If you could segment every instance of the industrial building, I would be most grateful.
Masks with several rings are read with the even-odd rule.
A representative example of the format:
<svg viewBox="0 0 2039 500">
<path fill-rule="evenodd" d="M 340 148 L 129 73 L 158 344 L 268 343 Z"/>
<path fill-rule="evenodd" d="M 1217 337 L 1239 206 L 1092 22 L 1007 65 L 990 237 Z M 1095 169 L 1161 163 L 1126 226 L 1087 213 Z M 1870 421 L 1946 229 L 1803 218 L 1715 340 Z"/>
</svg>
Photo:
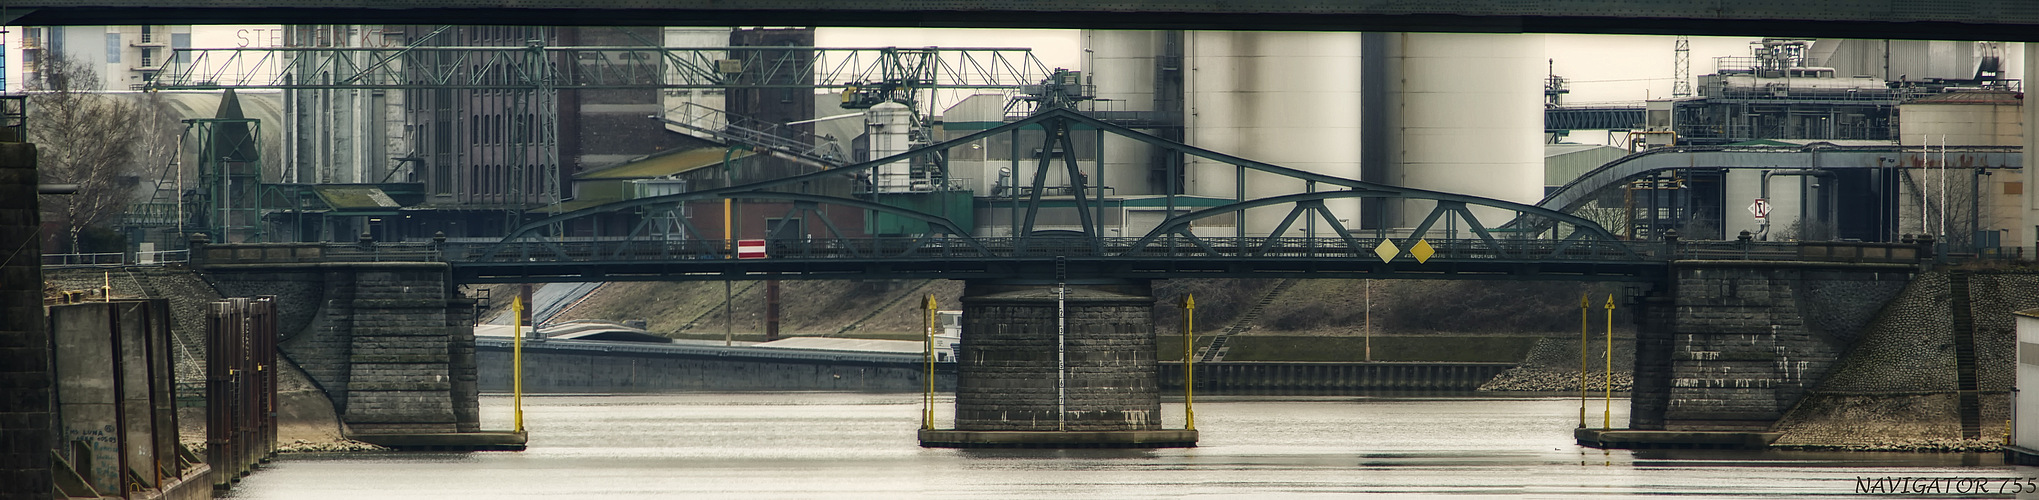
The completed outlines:
<svg viewBox="0 0 2039 500">
<path fill-rule="evenodd" d="M 90 26 L 26 27 L 21 29 L 15 68 L 6 76 L 19 83 L 6 88 L 33 90 L 39 79 L 37 73 L 41 71 L 41 62 L 54 54 L 61 54 L 78 62 L 98 73 L 106 90 L 139 90 L 152 81 L 168 62 L 173 50 L 192 48 L 192 25 L 142 25 L 138 26 Z"/>
<path fill-rule="evenodd" d="M 1742 148 L 1752 152 L 1838 147 L 1934 147 L 2013 147 L 2022 135 L 2021 95 L 1998 46 L 1986 43 L 1771 39 L 1752 44 L 1750 56 L 1718 58 L 1687 95 L 1628 108 L 1591 110 L 1592 122 L 1626 130 L 1616 148 L 1545 144 L 1555 120 L 1589 115 L 1562 105 L 1563 78 L 1546 73 L 1541 37 L 1519 35 L 1085 30 L 1080 67 L 972 89 L 976 94 L 939 104 L 930 92 L 950 82 L 898 77 L 844 83 L 819 74 L 715 68 L 727 87 L 541 88 L 510 80 L 447 85 L 420 78 L 376 88 L 338 84 L 281 91 L 283 118 L 259 129 L 283 143 L 261 161 L 266 195 L 241 197 L 262 222 L 213 237 L 247 241 L 423 240 L 490 241 L 531 220 L 619 201 L 754 182 L 893 155 L 1016 120 L 1049 101 L 1188 145 L 1325 175 L 1537 205 L 1583 177 L 1660 146 Z M 1765 170 L 1742 165 L 1694 165 L 1567 195 L 1573 209 L 1629 238 L 1658 238 L 1672 230 L 1693 239 L 1729 239 L 1746 229 L 1759 239 L 1839 239 L 1881 241 L 1941 231 L 1940 219 L 1953 220 L 1960 248 L 1994 247 L 2034 236 L 2014 225 L 2019 176 L 1995 173 L 2016 165 L 1957 165 L 1952 177 L 1899 168 L 1924 164 L 1891 158 L 1888 164 L 1842 170 L 1813 164 Z M 1139 236 L 1170 217 L 1231 200 L 1304 192 L 1310 185 L 1159 150 L 1132 139 L 1077 131 L 1068 149 L 1038 146 L 1039 131 L 989 138 L 940 158 L 916 158 L 877 168 L 870 176 L 834 178 L 799 188 L 944 215 L 985 236 L 1011 230 L 1040 158 L 1073 157 L 1080 166 L 1075 180 L 1058 167 L 1048 171 L 1037 230 L 1079 229 L 1075 189 L 1096 190 L 1096 214 L 1109 236 Z M 401 46 L 425 55 L 489 47 L 695 47 L 717 62 L 764 61 L 791 68 L 817 67 L 812 30 L 369 26 L 292 26 L 280 31 L 282 46 L 318 51 Z M 618 212 L 563 223 L 549 232 L 570 238 L 619 236 L 648 229 L 677 239 L 913 235 L 927 227 L 887 215 L 851 216 L 855 209 L 740 200 Z M 1350 198 L 1325 201 L 1341 226 L 1390 233 L 1414 227 L 1431 208 L 1411 202 Z M 1267 208 L 1199 221 L 1193 231 L 1209 236 L 1265 236 L 1282 224 L 1285 208 Z M 576 71 L 658 70 L 671 61 L 609 61 L 643 54 L 584 52 Z M 722 223 L 724 210 L 768 218 L 764 224 Z M 1967 209 L 1920 193 L 1966 192 Z M 1480 218 L 1500 225 L 1515 214 L 1477 207 Z M 1761 221 L 1739 213 L 1756 198 L 1767 207 Z M 291 65 L 295 83 L 331 78 Z M 1300 237 L 1318 229 L 1306 223 L 1285 229 Z"/>
</svg>

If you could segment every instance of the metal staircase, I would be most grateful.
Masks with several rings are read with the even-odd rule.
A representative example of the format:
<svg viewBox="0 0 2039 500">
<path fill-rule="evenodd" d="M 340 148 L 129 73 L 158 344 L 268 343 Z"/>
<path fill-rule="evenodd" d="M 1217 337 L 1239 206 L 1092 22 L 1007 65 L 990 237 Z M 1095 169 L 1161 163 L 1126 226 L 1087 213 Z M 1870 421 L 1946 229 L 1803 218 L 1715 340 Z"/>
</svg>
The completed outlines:
<svg viewBox="0 0 2039 500">
<path fill-rule="evenodd" d="M 781 153 L 802 162 L 823 168 L 839 167 L 848 163 L 848 157 L 833 138 L 821 137 L 785 124 L 774 123 L 743 115 L 735 114 L 695 103 L 689 102 L 668 110 L 659 117 L 671 129 L 700 138 L 732 145 L 744 145 L 765 153 Z"/>
<path fill-rule="evenodd" d="M 1268 306 L 1279 296 L 1297 284 L 1299 279 L 1284 279 L 1273 287 L 1253 306 L 1241 315 L 1228 327 L 1212 339 L 1211 343 L 1198 353 L 1198 362 L 1213 362 L 1222 361 L 1229 349 L 1226 345 L 1230 337 L 1250 329 Z"/>
<path fill-rule="evenodd" d="M 1949 273 L 1949 294 L 1953 333 L 1954 354 L 1957 367 L 1957 384 L 1962 435 L 1963 439 L 1976 439 L 1980 437 L 1980 409 L 1977 380 L 1972 303 L 1969 292 L 1971 273 L 1957 271 Z"/>
</svg>

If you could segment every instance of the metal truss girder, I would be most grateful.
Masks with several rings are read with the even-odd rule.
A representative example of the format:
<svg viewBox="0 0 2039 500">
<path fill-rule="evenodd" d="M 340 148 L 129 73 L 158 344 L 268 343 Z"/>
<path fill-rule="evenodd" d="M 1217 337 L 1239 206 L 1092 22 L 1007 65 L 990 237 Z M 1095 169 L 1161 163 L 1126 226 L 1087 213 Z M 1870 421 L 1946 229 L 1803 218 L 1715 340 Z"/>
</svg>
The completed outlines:
<svg viewBox="0 0 2039 500">
<path fill-rule="evenodd" d="M 902 216 L 939 226 L 950 234 L 960 236 L 962 242 L 979 251 L 990 253 L 981 242 L 969 236 L 968 230 L 941 216 L 855 199 L 797 193 L 752 191 L 715 193 L 705 192 L 647 198 L 605 205 L 551 216 L 521 226 L 508 237 L 490 247 L 478 257 L 482 260 L 497 258 L 504 246 L 529 238 L 536 229 L 549 227 L 567 220 L 643 206 L 699 199 L 775 199 L 811 203 L 839 205 Z M 839 235 L 842 234 L 824 217 L 820 217 L 824 224 Z M 551 242 L 547 239 L 536 238 L 528 241 Z M 650 201 L 655 199 L 657 203 L 634 203 Z"/>
<path fill-rule="evenodd" d="M 148 86 L 160 90 L 269 89 L 535 89 L 547 86 L 560 89 L 605 89 L 844 88 L 867 82 L 899 80 L 914 88 L 1002 89 L 1037 83 L 1052 72 L 1026 48 L 850 48 L 577 46 L 571 47 L 224 48 L 220 49 L 174 49 L 166 68 Z"/>
<path fill-rule="evenodd" d="M 1545 109 L 1545 130 L 1588 130 L 1611 129 L 1639 129 L 1645 126 L 1645 109 L 1641 107 L 1559 107 Z"/>
<path fill-rule="evenodd" d="M 1430 219 L 1406 243 L 1425 237 L 1430 225 L 1447 214 L 1464 221 L 1478 239 L 1460 243 L 1432 240 L 1442 250 L 1468 255 L 1480 261 L 1507 259 L 1557 243 L 1540 240 L 1512 240 L 1506 245 L 1492 237 L 1466 207 L 1476 205 L 1499 208 L 1571 224 L 1576 228 L 1572 236 L 1596 244 L 1590 260 L 1645 260 L 1598 225 L 1584 219 L 1531 206 L 1486 198 L 1376 184 L 1292 169 L 1186 146 L 1092 119 L 1067 109 L 1050 109 L 1030 117 L 928 147 L 862 163 L 742 185 L 612 203 L 550 217 L 524 225 L 483 254 L 483 261 L 495 258 L 505 246 L 565 220 L 650 205 L 725 198 L 783 199 L 843 205 L 921 220 L 954 237 L 957 245 L 943 245 L 939 255 L 915 255 L 931 240 L 924 234 L 896 252 L 902 264 L 919 257 L 966 258 L 951 250 L 960 246 L 982 258 L 1030 258 L 1038 256 L 1105 256 L 1136 261 L 1270 259 L 1273 252 L 1304 260 L 1371 259 L 1368 249 L 1322 207 L 1322 199 L 1364 197 L 1432 200 L 1438 204 Z M 766 191 L 773 188 L 868 171 L 892 163 L 961 146 L 978 139 L 1034 127 L 1045 129 L 1043 151 L 1052 150 L 1052 143 L 1072 151 L 1067 135 L 1072 125 L 1085 125 L 1188 155 L 1229 163 L 1243 171 L 1254 170 L 1304 181 L 1314 191 L 1318 183 L 1346 188 L 1336 191 L 1313 192 L 1242 201 L 1170 217 L 1130 246 L 1108 245 L 1096 234 L 1094 221 L 1083 221 L 1087 237 L 1080 244 L 1060 238 L 1038 242 L 1031 231 L 1033 215 L 1040 208 L 1046 170 L 1053 165 L 1053 155 L 1042 155 L 1034 178 L 1035 193 L 1028 205 L 1028 216 L 1008 245 L 993 247 L 941 216 L 856 199 Z M 1215 245 L 1187 231 L 1191 221 L 1253 208 L 1295 203 L 1286 225 L 1307 214 L 1323 215 L 1339 237 L 1320 246 L 1318 238 L 1232 238 L 1228 245 Z M 1157 239 L 1171 234 L 1182 236 L 1203 253 L 1201 257 L 1181 257 L 1181 248 L 1171 242 L 1165 252 L 1152 248 Z M 838 262 L 842 255 L 832 254 L 820 258 L 765 259 L 789 262 Z M 1545 254 L 1547 260 L 1581 261 L 1563 250 Z M 892 251 L 873 241 L 870 256 L 883 255 Z M 858 245 L 843 239 L 837 248 L 854 252 Z M 1078 195 L 1075 205 L 1087 215 L 1087 198 Z M 1598 249 L 1610 243 L 1619 249 L 1602 256 Z M 737 266 L 766 267 L 785 264 L 756 262 Z M 1081 178 L 1067 161 L 1071 179 Z M 725 265 L 694 262 L 705 268 Z"/>
</svg>

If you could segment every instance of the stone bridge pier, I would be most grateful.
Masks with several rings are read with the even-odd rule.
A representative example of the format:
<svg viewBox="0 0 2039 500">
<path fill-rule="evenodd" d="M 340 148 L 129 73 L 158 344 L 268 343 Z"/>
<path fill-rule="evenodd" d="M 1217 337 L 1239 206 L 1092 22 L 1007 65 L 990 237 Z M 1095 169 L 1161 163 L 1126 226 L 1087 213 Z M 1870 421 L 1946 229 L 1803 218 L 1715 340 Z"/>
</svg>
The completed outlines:
<svg viewBox="0 0 2039 500">
<path fill-rule="evenodd" d="M 963 297 L 962 338 L 959 348 L 954 429 L 924 429 L 919 436 L 924 447 L 1037 447 L 1044 448 L 1119 447 L 1146 448 L 1195 446 L 1196 430 L 1161 429 L 1155 338 L 1151 310 L 1154 300 L 1148 280 L 1102 280 L 1074 282 L 1065 285 L 993 280 L 967 281 Z"/>
<path fill-rule="evenodd" d="M 1918 270 L 1914 264 L 1783 261 L 1678 261 L 1672 264 L 1667 285 L 1642 298 L 1637 306 L 1637 347 L 1629 429 L 1579 429 L 1580 444 L 1614 448 L 1688 447 L 1761 448 L 1778 438 L 1773 426 L 1830 374 L 1863 336 L 1882 309 L 1902 292 Z"/>
<path fill-rule="evenodd" d="M 464 449 L 521 448 L 523 436 L 480 431 L 473 323 L 474 300 L 463 298 L 452 283 L 449 264 L 438 262 L 351 261 L 361 249 L 318 244 L 275 243 L 195 246 L 193 265 L 226 296 L 276 295 L 279 309 L 279 348 L 327 395 L 351 439 L 400 448 Z"/>
</svg>

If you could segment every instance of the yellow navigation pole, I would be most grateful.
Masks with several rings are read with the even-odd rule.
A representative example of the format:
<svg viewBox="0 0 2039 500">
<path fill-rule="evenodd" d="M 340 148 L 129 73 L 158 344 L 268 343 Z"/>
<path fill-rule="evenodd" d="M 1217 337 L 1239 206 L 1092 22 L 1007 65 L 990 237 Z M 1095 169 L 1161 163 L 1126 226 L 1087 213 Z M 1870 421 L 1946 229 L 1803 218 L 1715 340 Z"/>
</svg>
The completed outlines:
<svg viewBox="0 0 2039 500">
<path fill-rule="evenodd" d="M 1185 415 L 1186 429 L 1194 431 L 1192 354 L 1194 303 L 1193 294 L 1186 294 L 1182 302 L 1184 320 L 1182 329 L 1183 335 L 1183 356 L 1182 360 L 1183 368 L 1183 386 L 1185 394 Z"/>
<path fill-rule="evenodd" d="M 1589 313 L 1590 305 L 1589 294 L 1582 294 L 1581 301 L 1581 353 L 1580 357 L 1581 367 L 1579 371 L 1580 389 L 1579 428 L 1586 428 L 1586 412 L 1588 392 L 1587 363 L 1587 350 L 1589 330 Z"/>
<path fill-rule="evenodd" d="M 514 431 L 520 433 L 525 432 L 521 402 L 523 380 L 522 375 L 523 313 L 524 305 L 521 300 L 521 296 L 513 298 L 512 308 L 513 320 L 513 399 Z"/>
<path fill-rule="evenodd" d="M 1606 367 L 1604 383 L 1605 391 L 1605 407 L 1603 413 L 1603 429 L 1611 429 L 1611 399 L 1612 377 L 1612 314 L 1615 308 L 1614 295 L 1610 294 L 1605 305 L 1607 326 L 1606 349 L 1606 355 L 1605 359 Z"/>
<path fill-rule="evenodd" d="M 926 335 L 924 351 L 926 389 L 924 396 L 923 429 L 933 430 L 934 360 L 934 337 L 937 326 L 937 303 L 932 294 L 927 294 L 924 304 L 926 324 Z"/>
</svg>

